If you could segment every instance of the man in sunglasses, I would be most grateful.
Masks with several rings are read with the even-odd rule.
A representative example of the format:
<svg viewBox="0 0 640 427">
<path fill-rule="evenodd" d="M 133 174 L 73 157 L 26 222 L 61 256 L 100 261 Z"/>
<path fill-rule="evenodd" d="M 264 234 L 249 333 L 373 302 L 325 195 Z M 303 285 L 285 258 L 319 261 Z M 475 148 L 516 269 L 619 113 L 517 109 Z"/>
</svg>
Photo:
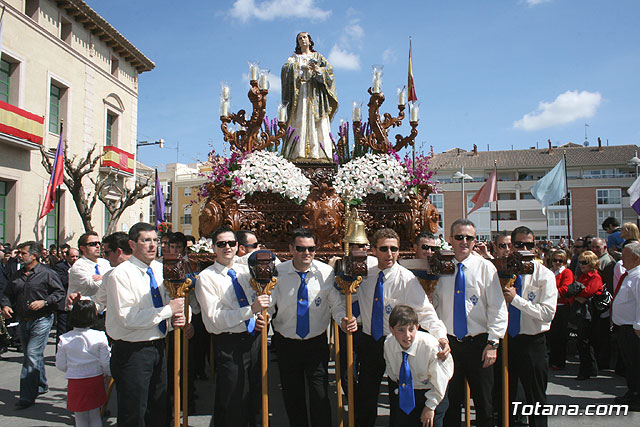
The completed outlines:
<svg viewBox="0 0 640 427">
<path fill-rule="evenodd" d="M 214 251 L 216 255 L 216 262 L 201 272 L 196 283 L 196 295 L 201 308 L 202 320 L 208 332 L 215 334 L 214 343 L 214 355 L 216 374 L 216 386 L 214 408 L 214 426 L 255 426 L 260 414 L 260 332 L 265 325 L 264 319 L 260 313 L 264 308 L 268 308 L 270 300 L 269 295 L 257 296 L 250 284 L 250 276 L 247 266 L 234 263 L 238 245 L 236 234 L 227 226 L 222 226 L 213 232 Z"/>
<path fill-rule="evenodd" d="M 548 373 L 548 359 L 546 343 L 546 333 L 549 329 L 555 314 L 557 301 L 557 289 L 555 275 L 541 263 L 535 262 L 533 274 L 518 276 L 513 286 L 502 290 L 509 312 L 508 340 L 509 356 L 509 386 L 510 402 L 515 402 L 518 382 L 522 383 L 527 405 L 545 405 Z M 511 237 L 514 251 L 525 250 L 532 251 L 535 244 L 533 231 L 524 225 L 513 230 Z M 547 415 L 530 415 L 528 425 L 538 427 L 548 425 Z M 512 423 L 514 414 L 509 410 Z"/>
<path fill-rule="evenodd" d="M 273 291 L 272 296 L 277 313 L 273 320 L 274 335 L 272 340 L 278 359 L 282 389 L 286 412 L 291 426 L 306 426 L 310 424 L 315 427 L 332 425 L 331 409 L 328 390 L 328 370 L 329 350 L 326 332 L 332 316 L 344 331 L 356 332 L 357 328 L 356 318 L 346 319 L 345 299 L 334 286 L 334 273 L 331 267 L 314 259 L 316 250 L 317 239 L 310 230 L 302 228 L 294 231 L 291 238 L 289 248 L 293 259 L 277 265 L 278 282 Z M 308 411 L 305 397 L 308 391 L 310 407 Z M 309 388 L 305 387 L 305 378 Z"/>
<path fill-rule="evenodd" d="M 433 234 L 424 232 L 420 232 L 415 238 L 413 247 L 416 259 L 429 259 L 439 248 L 436 244 L 436 240 Z"/>
<path fill-rule="evenodd" d="M 439 302 L 437 309 L 438 314 L 446 326 L 454 362 L 454 373 L 448 387 L 449 407 L 444 419 L 444 425 L 459 427 L 461 420 L 460 410 L 464 397 L 464 381 L 468 379 L 475 408 L 477 425 L 481 427 L 493 425 L 492 391 L 494 379 L 492 366 L 496 360 L 499 341 L 504 335 L 507 328 L 507 310 L 496 269 L 492 263 L 480 256 L 472 255 L 476 236 L 476 228 L 472 221 L 465 219 L 457 219 L 451 227 L 449 240 L 453 248 L 456 273 L 441 276 L 435 290 L 436 297 Z"/>
<path fill-rule="evenodd" d="M 512 246 L 511 237 L 507 232 L 503 231 L 496 235 L 494 239 L 493 252 L 493 256 L 496 258 L 503 258 L 508 256 L 511 251 Z"/>
<path fill-rule="evenodd" d="M 78 240 L 78 247 L 82 256 L 73 265 L 69 271 L 69 285 L 67 295 L 78 293 L 85 299 L 96 294 L 102 283 L 102 276 L 112 268 L 110 264 L 107 260 L 100 257 L 101 253 L 101 242 L 97 233 L 92 230 L 81 235 Z"/>
<path fill-rule="evenodd" d="M 253 232 L 246 230 L 241 230 L 235 233 L 237 237 L 238 241 L 238 249 L 234 263 L 240 264 L 247 265 L 249 257 L 253 252 L 261 248 L 261 246 L 256 236 Z M 282 262 L 276 257 L 275 261 L 276 265 Z"/>
<path fill-rule="evenodd" d="M 445 326 L 439 319 L 433 307 L 423 289 L 413 273 L 397 263 L 399 254 L 400 238 L 393 229 L 383 228 L 375 232 L 371 240 L 372 254 L 377 258 L 377 265 L 369 267 L 367 276 L 356 291 L 360 308 L 363 334 L 359 351 L 360 369 L 357 394 L 355 395 L 356 423 L 361 426 L 375 426 L 377 414 L 377 404 L 380 386 L 385 371 L 384 348 L 385 337 L 390 333 L 388 320 L 393 307 L 400 304 L 412 307 L 418 315 L 420 326 L 438 339 L 441 348 L 438 356 L 442 361 L 449 355 L 449 347 Z"/>
</svg>

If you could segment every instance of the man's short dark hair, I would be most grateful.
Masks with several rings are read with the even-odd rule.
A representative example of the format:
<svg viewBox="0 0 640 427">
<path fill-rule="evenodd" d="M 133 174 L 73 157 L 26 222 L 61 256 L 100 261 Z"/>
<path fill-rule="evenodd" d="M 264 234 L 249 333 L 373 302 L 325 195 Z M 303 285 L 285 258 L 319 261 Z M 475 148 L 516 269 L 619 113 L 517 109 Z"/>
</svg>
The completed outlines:
<svg viewBox="0 0 640 427">
<path fill-rule="evenodd" d="M 161 240 L 166 239 L 168 240 L 166 241 L 170 241 L 173 234 L 173 232 L 169 231 L 162 233 L 160 237 Z"/>
<path fill-rule="evenodd" d="M 255 236 L 255 233 L 251 231 L 247 230 L 240 230 L 236 233 L 236 237 L 238 241 L 238 244 L 243 246 L 247 246 L 248 242 L 248 236 L 251 235 Z"/>
<path fill-rule="evenodd" d="M 59 248 L 62 250 L 66 250 L 65 249 L 67 250 L 71 248 L 71 246 L 67 243 L 62 244 Z"/>
<path fill-rule="evenodd" d="M 190 242 L 194 244 L 196 243 L 196 238 L 192 235 L 186 235 L 185 237 L 187 242 Z"/>
<path fill-rule="evenodd" d="M 78 242 L 78 247 L 82 246 L 86 246 L 89 236 L 98 236 L 98 233 L 94 231 L 89 231 L 84 233 L 79 237 Z"/>
<path fill-rule="evenodd" d="M 29 254 L 33 256 L 38 260 L 40 260 L 43 247 L 41 243 L 33 241 L 27 241 L 17 245 L 17 250 L 26 249 Z"/>
<path fill-rule="evenodd" d="M 90 300 L 78 300 L 73 306 L 68 318 L 69 325 L 73 328 L 88 328 L 94 325 L 97 319 L 97 311 L 95 303 Z"/>
<path fill-rule="evenodd" d="M 156 231 L 156 227 L 148 223 L 142 222 L 138 222 L 131 227 L 128 233 L 129 240 L 137 242 L 141 232 L 145 232 Z"/>
<path fill-rule="evenodd" d="M 186 248 L 186 242 L 187 242 L 186 238 L 184 234 L 180 232 L 174 232 L 176 233 L 172 233 L 172 234 L 169 241 L 170 245 L 172 243 L 176 244 L 176 243 L 182 246 L 182 248 Z"/>
<path fill-rule="evenodd" d="M 403 326 L 418 325 L 419 323 L 418 317 L 415 311 L 412 307 L 405 305 L 398 305 L 393 308 L 390 314 L 389 319 L 389 324 L 392 329 L 396 326 Z"/>
<path fill-rule="evenodd" d="M 298 238 L 311 238 L 314 240 L 314 244 L 318 243 L 316 237 L 310 229 L 304 228 L 299 228 L 294 230 L 291 236 L 290 243 L 291 245 L 295 245 L 295 240 Z"/>
<path fill-rule="evenodd" d="M 525 226 L 521 226 L 517 227 L 512 231 L 511 236 L 512 240 L 515 240 L 515 236 L 519 234 L 524 234 L 525 236 L 532 235 L 533 235 L 535 240 L 535 235 L 531 229 Z"/>
<path fill-rule="evenodd" d="M 608 229 L 611 226 L 616 227 L 616 228 L 620 226 L 620 224 L 618 220 L 614 217 L 607 217 L 602 223 L 601 225 L 604 230 Z"/>
<path fill-rule="evenodd" d="M 495 235 L 493 241 L 493 242 L 497 244 L 500 237 L 506 237 L 511 235 L 506 231 L 501 231 Z"/>
<path fill-rule="evenodd" d="M 452 224 L 450 228 L 450 234 L 453 235 L 454 231 L 454 229 L 458 226 L 470 226 L 474 228 L 475 231 L 476 227 L 475 224 L 470 220 L 468 219 L 456 219 Z"/>
<path fill-rule="evenodd" d="M 128 255 L 132 254 L 131 248 L 128 242 L 129 240 L 129 235 L 124 232 L 116 232 L 103 238 L 102 243 L 108 245 L 110 250 L 114 251 L 119 248 L 121 249 L 124 254 Z"/>
<path fill-rule="evenodd" d="M 399 246 L 400 242 L 400 238 L 396 231 L 390 228 L 382 228 L 375 231 L 370 241 L 373 247 L 377 248 L 379 241 L 383 239 L 396 239 Z"/>
<path fill-rule="evenodd" d="M 432 233 L 422 232 L 418 234 L 414 240 L 414 244 L 416 244 L 417 245 L 422 238 L 424 238 L 436 240 L 436 238 Z"/>
<path fill-rule="evenodd" d="M 233 234 L 235 239 L 237 239 L 236 234 L 233 230 L 232 228 L 227 225 L 222 225 L 212 233 L 212 239 L 214 243 L 216 242 L 218 237 L 220 234 L 229 232 Z"/>
</svg>

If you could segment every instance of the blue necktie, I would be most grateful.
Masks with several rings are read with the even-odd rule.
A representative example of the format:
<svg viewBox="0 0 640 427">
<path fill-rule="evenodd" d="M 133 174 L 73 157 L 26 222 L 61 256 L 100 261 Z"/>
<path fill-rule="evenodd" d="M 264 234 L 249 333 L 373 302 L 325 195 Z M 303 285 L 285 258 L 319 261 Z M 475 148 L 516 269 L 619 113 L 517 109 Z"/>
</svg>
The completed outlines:
<svg viewBox="0 0 640 427">
<path fill-rule="evenodd" d="M 455 278 L 454 301 L 453 307 L 454 313 L 454 333 L 458 339 L 463 339 L 467 334 L 466 298 L 466 285 L 464 272 L 463 270 L 464 266 L 462 263 L 458 263 L 458 271 Z"/>
<path fill-rule="evenodd" d="M 352 302 L 352 314 L 355 318 L 359 317 L 361 312 L 360 311 L 359 301 L 357 300 Z"/>
<path fill-rule="evenodd" d="M 309 307 L 308 290 L 306 280 L 307 272 L 297 272 L 301 279 L 301 280 L 297 295 L 297 319 L 296 332 L 301 338 L 305 338 L 309 332 Z"/>
<path fill-rule="evenodd" d="M 146 272 L 150 278 L 150 286 L 151 294 L 154 306 L 154 307 L 159 308 L 163 307 L 163 303 L 153 271 L 149 266 Z M 163 334 L 166 333 L 167 328 L 165 319 L 158 324 L 158 327 Z"/>
<path fill-rule="evenodd" d="M 519 309 L 515 307 L 511 304 L 509 304 L 508 311 L 509 315 L 508 332 L 511 337 L 514 337 L 520 333 L 521 313 Z M 520 275 L 518 275 L 515 281 L 514 286 L 516 290 L 518 296 L 522 296 L 522 279 Z"/>
<path fill-rule="evenodd" d="M 377 341 L 383 336 L 384 298 L 384 273 L 380 271 L 376 285 L 373 301 L 371 323 L 371 336 Z"/>
<path fill-rule="evenodd" d="M 233 286 L 239 305 L 241 308 L 249 305 L 246 295 L 237 278 L 236 272 L 232 269 L 228 269 L 227 275 L 231 278 Z M 255 327 L 255 319 L 256 318 L 252 317 L 245 321 L 246 326 L 249 333 L 253 334 Z"/>
<path fill-rule="evenodd" d="M 100 271 L 99 270 L 98 264 L 96 264 L 95 267 L 95 274 L 97 275 L 101 275 Z"/>
<path fill-rule="evenodd" d="M 403 358 L 399 374 L 399 406 L 406 414 L 410 414 L 415 407 L 415 399 L 412 381 L 412 377 L 408 361 L 408 354 L 403 351 L 402 354 Z"/>
</svg>

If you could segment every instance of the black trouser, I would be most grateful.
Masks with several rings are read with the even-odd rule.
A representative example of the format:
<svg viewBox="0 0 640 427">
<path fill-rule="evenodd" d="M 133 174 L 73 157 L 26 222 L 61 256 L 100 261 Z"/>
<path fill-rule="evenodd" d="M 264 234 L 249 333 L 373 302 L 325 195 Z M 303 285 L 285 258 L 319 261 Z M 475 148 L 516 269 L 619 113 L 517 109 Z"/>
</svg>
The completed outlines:
<svg viewBox="0 0 640 427">
<path fill-rule="evenodd" d="M 129 342 L 117 340 L 113 342 L 111 360 L 110 359 L 111 372 L 116 385 L 118 410 L 117 418 L 118 426 L 162 426 L 166 421 L 166 398 L 167 388 L 166 377 L 165 340 L 161 339 L 155 341 Z"/>
<path fill-rule="evenodd" d="M 348 396 L 348 381 L 347 358 L 347 334 L 338 327 L 339 333 L 341 378 L 342 382 L 342 389 L 344 394 Z M 357 396 L 357 388 L 360 366 L 359 356 L 360 352 L 359 348 L 362 337 L 361 325 L 358 326 L 358 331 L 352 334 L 353 346 L 353 361 L 354 383 L 354 396 Z"/>
<path fill-rule="evenodd" d="M 356 424 L 362 427 L 374 427 L 377 415 L 377 406 L 380 386 L 385 370 L 386 366 L 384 358 L 384 348 L 385 336 L 382 337 L 377 341 L 369 335 L 363 332 L 360 343 L 360 369 L 358 385 L 358 392 L 355 396 Z"/>
<path fill-rule="evenodd" d="M 449 335 L 449 340 L 454 362 L 454 373 L 448 387 L 449 407 L 444 419 L 444 426 L 459 427 L 461 422 L 461 408 L 463 404 L 465 392 L 465 379 L 468 380 L 476 414 L 476 423 L 477 427 L 493 426 L 492 390 L 493 386 L 493 365 L 483 369 L 482 355 L 487 343 L 487 333 L 471 337 L 467 337 L 462 341 L 458 341 L 455 336 Z"/>
<path fill-rule="evenodd" d="M 517 391 L 518 381 L 522 384 L 525 395 L 526 404 L 534 405 L 538 402 L 542 405 L 546 405 L 546 391 L 548 379 L 548 363 L 545 333 L 534 335 L 518 335 L 514 337 L 508 337 L 509 375 L 509 402 L 517 402 Z M 531 416 L 529 418 L 529 427 L 546 427 L 548 424 L 547 415 Z M 510 407 L 509 413 L 510 425 L 514 425 L 515 417 Z"/>
<path fill-rule="evenodd" d="M 328 371 L 329 349 L 326 333 L 306 340 L 289 339 L 276 332 L 272 339 L 277 354 L 283 395 L 286 410 L 291 427 L 305 427 L 310 425 L 316 427 L 330 427 L 332 424 L 331 409 L 328 392 Z M 309 412 L 307 408 L 305 379 L 307 383 L 309 398 Z M 309 414 L 311 420 L 309 424 Z"/>
<path fill-rule="evenodd" d="M 594 332 L 591 317 L 588 318 L 581 318 L 578 320 L 577 331 L 577 346 L 580 362 L 579 367 L 578 376 L 596 377 L 598 370 L 594 350 L 592 345 Z"/>
<path fill-rule="evenodd" d="M 422 427 L 422 423 L 420 419 L 421 414 L 425 406 L 426 398 L 425 394 L 427 390 L 421 389 L 414 389 L 415 408 L 407 415 L 399 406 L 398 383 L 388 378 L 388 389 L 390 405 L 390 427 Z"/>
<path fill-rule="evenodd" d="M 562 368 L 566 367 L 567 345 L 569 331 L 568 330 L 568 317 L 570 309 L 570 304 L 557 305 L 555 315 L 548 334 L 550 355 L 550 365 Z"/>
<path fill-rule="evenodd" d="M 209 359 L 210 341 L 210 334 L 207 332 L 203 323 L 201 313 L 192 314 L 191 323 L 194 329 L 193 346 L 193 368 L 194 374 L 202 378 L 206 376 L 206 364 Z"/>
<path fill-rule="evenodd" d="M 231 333 L 215 335 L 214 343 L 215 377 L 216 382 L 213 421 L 214 426 L 242 427 L 258 425 L 261 407 L 260 396 L 261 391 L 260 350 L 260 334 L 252 335 L 244 331 L 244 333 Z"/>
<path fill-rule="evenodd" d="M 592 324 L 593 332 L 592 336 L 594 340 L 593 346 L 598 369 L 608 369 L 610 365 L 612 340 L 611 339 L 610 317 L 608 316 L 603 318 L 599 312 L 594 309 L 593 312 L 593 319 Z"/>
<path fill-rule="evenodd" d="M 68 320 L 68 312 L 64 310 L 56 310 L 56 346 L 59 342 L 60 336 L 68 331 L 67 318 Z M 57 352 L 57 347 L 56 350 Z"/>
<path fill-rule="evenodd" d="M 629 391 L 640 397 L 640 370 L 637 365 L 640 360 L 640 339 L 631 325 L 622 325 L 617 328 L 617 334 L 618 344 L 622 358 L 627 369 L 625 374 Z"/>
</svg>

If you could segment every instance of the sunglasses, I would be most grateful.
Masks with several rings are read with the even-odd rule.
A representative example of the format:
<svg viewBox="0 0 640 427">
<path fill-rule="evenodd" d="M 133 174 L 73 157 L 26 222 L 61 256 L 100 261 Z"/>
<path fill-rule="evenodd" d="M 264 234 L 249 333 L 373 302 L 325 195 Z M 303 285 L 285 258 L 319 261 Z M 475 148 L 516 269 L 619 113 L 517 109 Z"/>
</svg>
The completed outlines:
<svg viewBox="0 0 640 427">
<path fill-rule="evenodd" d="M 300 253 L 303 253 L 308 251 L 310 253 L 315 253 L 316 249 L 316 246 L 307 246 L 309 247 L 303 246 L 295 246 L 295 250 Z"/>
<path fill-rule="evenodd" d="M 498 247 L 502 249 L 507 249 L 510 245 L 511 244 L 504 243 L 500 243 L 499 242 Z"/>
<path fill-rule="evenodd" d="M 234 247 L 237 245 L 237 241 L 235 240 L 232 240 L 228 241 L 219 241 L 215 243 L 216 247 L 220 248 L 224 248 L 228 245 L 230 247 Z"/>
<path fill-rule="evenodd" d="M 560 259 L 553 259 L 552 262 L 555 263 L 564 263 L 564 260 Z"/>
<path fill-rule="evenodd" d="M 395 253 L 399 251 L 399 248 L 396 246 L 379 246 L 377 250 L 381 252 L 388 252 L 389 250 L 393 253 Z"/>
<path fill-rule="evenodd" d="M 458 241 L 466 240 L 467 242 L 471 242 L 475 240 L 476 238 L 475 236 L 471 236 L 459 234 L 454 236 L 454 239 Z"/>
<path fill-rule="evenodd" d="M 84 245 L 87 246 L 92 247 L 96 247 L 101 245 L 101 242 L 97 241 L 93 241 L 95 242 L 88 242 Z"/>
<path fill-rule="evenodd" d="M 525 248 L 529 250 L 533 249 L 535 247 L 535 243 L 533 242 L 513 242 L 513 246 L 517 249 L 520 249 Z"/>
<path fill-rule="evenodd" d="M 425 244 L 424 244 L 420 246 L 422 247 L 421 248 L 426 251 L 426 250 L 430 250 L 435 252 L 435 251 L 439 250 L 439 247 L 437 246 L 433 246 Z"/>
<path fill-rule="evenodd" d="M 579 261 L 580 266 L 581 265 L 585 265 L 585 266 L 590 264 L 589 261 Z"/>
<path fill-rule="evenodd" d="M 256 243 L 241 245 L 244 246 L 247 248 L 249 248 L 256 249 L 258 247 L 259 243 L 258 242 L 254 242 Z"/>
</svg>

